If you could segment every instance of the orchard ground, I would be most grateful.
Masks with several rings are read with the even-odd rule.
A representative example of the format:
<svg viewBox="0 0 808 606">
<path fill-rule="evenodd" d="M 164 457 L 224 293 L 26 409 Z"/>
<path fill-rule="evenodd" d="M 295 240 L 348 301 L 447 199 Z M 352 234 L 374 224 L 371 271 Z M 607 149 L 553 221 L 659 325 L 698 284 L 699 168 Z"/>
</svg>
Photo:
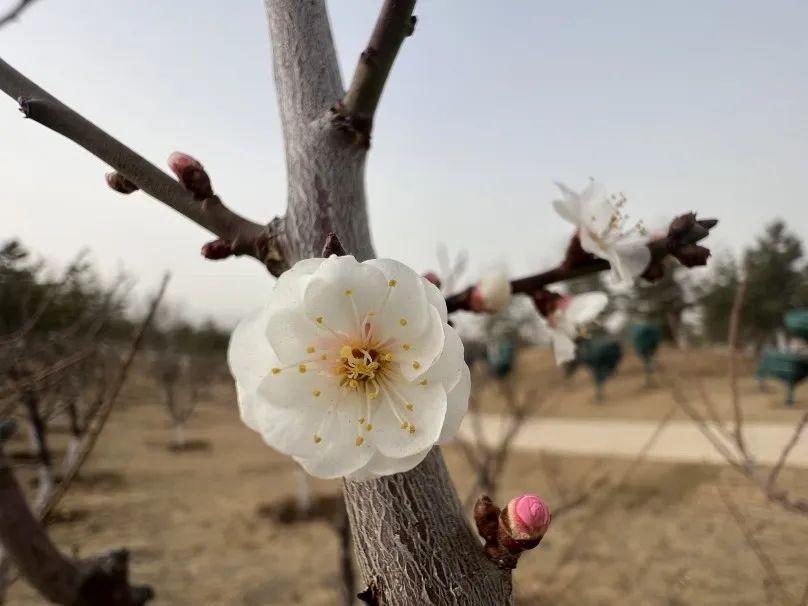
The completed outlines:
<svg viewBox="0 0 808 606">
<path fill-rule="evenodd" d="M 133 581 L 151 584 L 157 592 L 156 605 L 332 605 L 338 603 L 337 533 L 325 521 L 281 524 L 265 514 L 298 492 L 296 464 L 265 446 L 259 437 L 239 422 L 232 386 L 222 378 L 190 419 L 186 434 L 192 448 L 172 453 L 172 432 L 155 383 L 141 372 L 132 377 L 95 451 L 49 528 L 56 542 L 67 552 L 89 554 L 124 545 L 131 550 Z M 808 517 L 786 512 L 767 502 L 756 488 L 726 465 L 642 461 L 612 495 L 602 487 L 583 491 L 587 499 L 580 505 L 556 517 L 540 548 L 526 554 L 514 576 L 519 604 L 561 605 L 760 605 L 785 603 L 769 581 L 717 492 L 723 486 L 743 511 L 795 603 L 808 581 Z M 645 388 L 641 364 L 627 352 L 617 376 L 606 385 L 606 402 L 596 403 L 592 386 L 584 368 L 567 380 L 556 367 L 546 349 L 523 351 L 514 374 L 519 394 L 535 388 L 543 401 L 536 414 L 560 419 L 643 419 L 658 422 L 672 408 L 671 392 L 660 375 L 657 387 Z M 582 488 L 597 484 L 598 477 L 617 481 L 632 463 L 631 457 L 568 455 L 528 450 L 513 451 L 500 485 L 499 500 L 532 491 L 543 495 L 553 508 L 578 498 Z M 659 357 L 667 377 L 675 377 L 696 406 L 701 406 L 700 384 L 713 401 L 720 417 L 731 418 L 726 356 L 717 350 L 664 350 Z M 740 388 L 747 421 L 795 422 L 808 406 L 808 387 L 796 390 L 796 407 L 785 408 L 782 385 L 771 381 L 766 392 L 759 391 L 751 362 L 741 364 Z M 466 498 L 474 478 L 459 446 L 444 448 L 462 499 Z M 494 383 L 475 372 L 480 409 L 488 413 L 502 412 L 502 402 Z M 786 468 L 780 485 L 802 495 L 808 495 L 808 469 Z M 25 606 L 43 603 L 22 581 L 15 582 L 7 603 Z M 315 495 L 337 495 L 340 482 L 311 480 Z M 22 463 L 18 477 L 29 486 L 32 475 Z M 24 450 L 22 438 L 9 446 L 9 452 Z M 55 450 L 63 448 L 64 435 L 54 434 Z M 673 418 L 688 419 L 680 410 Z"/>
</svg>

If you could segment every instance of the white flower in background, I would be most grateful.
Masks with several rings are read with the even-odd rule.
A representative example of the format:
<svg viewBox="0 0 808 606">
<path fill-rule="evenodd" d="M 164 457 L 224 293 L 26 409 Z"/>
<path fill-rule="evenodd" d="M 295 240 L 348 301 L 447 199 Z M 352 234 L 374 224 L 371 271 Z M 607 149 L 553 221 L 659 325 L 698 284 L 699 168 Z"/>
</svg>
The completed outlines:
<svg viewBox="0 0 808 606">
<path fill-rule="evenodd" d="M 646 231 L 641 222 L 627 228 L 628 217 L 622 210 L 626 202 L 625 195 L 608 195 L 602 185 L 591 179 L 589 185 L 579 193 L 573 191 L 561 183 L 557 184 L 563 197 L 553 201 L 553 206 L 560 216 L 577 227 L 582 248 L 587 252 L 610 262 L 613 276 L 620 282 L 629 282 L 644 272 L 652 258 L 647 245 Z"/>
<path fill-rule="evenodd" d="M 323 478 L 347 476 L 360 480 L 409 470 L 422 461 L 434 444 L 453 438 L 467 409 L 471 379 L 463 357 L 463 346 L 456 332 L 447 323 L 446 302 L 438 289 L 406 266 L 393 260 L 377 259 L 360 263 L 350 256 L 302 260 L 280 277 L 265 308 L 238 324 L 231 338 L 227 359 L 235 380 L 242 419 L 272 447 L 295 458 L 311 475 Z"/>
<path fill-rule="evenodd" d="M 492 313 L 497 313 L 507 307 L 511 300 L 512 294 L 512 290 L 510 282 L 507 275 L 502 272 L 494 272 L 484 276 L 473 288 L 470 297 L 470 306 L 473 311 Z"/>
<path fill-rule="evenodd" d="M 575 339 L 585 334 L 584 330 L 587 325 L 595 320 L 608 304 L 608 296 L 602 292 L 590 292 L 572 296 L 562 296 L 554 303 L 555 307 L 545 319 L 552 336 L 552 341 L 557 364 L 563 364 L 574 359 L 576 350 Z"/>
</svg>

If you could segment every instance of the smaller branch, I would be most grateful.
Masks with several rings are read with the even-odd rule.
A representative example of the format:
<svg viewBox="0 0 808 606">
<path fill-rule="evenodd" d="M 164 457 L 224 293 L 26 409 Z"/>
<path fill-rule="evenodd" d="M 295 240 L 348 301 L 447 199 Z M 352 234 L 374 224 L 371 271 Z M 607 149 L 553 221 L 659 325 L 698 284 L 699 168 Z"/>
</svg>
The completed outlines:
<svg viewBox="0 0 808 606">
<path fill-rule="evenodd" d="M 740 402 L 740 395 L 737 372 L 737 357 L 742 308 L 747 284 L 745 275 L 743 276 L 738 286 L 731 310 L 729 330 L 729 351 L 728 374 L 734 418 L 734 437 L 740 451 L 745 457 L 749 458 L 743 434 L 743 412 Z"/>
<path fill-rule="evenodd" d="M 18 19 L 23 12 L 33 4 L 37 0 L 19 0 L 17 4 L 0 18 L 0 28 Z"/>
<path fill-rule="evenodd" d="M 565 262 L 550 270 L 511 281 L 512 294 L 533 294 L 549 285 L 600 272 L 609 270 L 611 266 L 608 260 L 587 256 L 572 264 Z M 651 254 L 650 268 L 669 255 L 681 257 L 681 251 L 693 245 L 708 235 L 710 230 L 717 224 L 717 220 L 707 219 L 695 222 L 691 233 L 684 236 L 669 235 L 652 241 L 648 244 Z M 448 313 L 460 310 L 472 311 L 471 299 L 474 285 L 446 299 Z"/>
<path fill-rule="evenodd" d="M 116 170 L 121 176 L 107 175 L 107 183 L 122 194 L 138 188 L 231 244 L 233 254 L 251 256 L 259 260 L 275 275 L 279 275 L 283 264 L 274 259 L 280 249 L 278 232 L 271 228 L 279 226 L 274 220 L 268 227 L 245 219 L 228 208 L 214 195 L 205 200 L 198 200 L 192 192 L 132 150 L 89 121 L 0 59 L 0 89 L 20 104 L 20 109 L 26 117 L 70 139 Z"/>
<path fill-rule="evenodd" d="M 772 495 L 776 493 L 776 483 L 779 475 L 788 457 L 793 449 L 797 444 L 803 431 L 808 423 L 808 411 L 806 411 L 799 420 L 789 441 L 782 450 L 776 463 L 770 473 L 767 482 L 767 490 L 768 494 Z"/>
<path fill-rule="evenodd" d="M 745 517 L 729 494 L 722 486 L 718 485 L 717 491 L 728 511 L 735 521 L 744 536 L 745 540 L 757 558 L 764 572 L 770 580 L 773 585 L 777 588 L 786 604 L 791 605 L 796 603 L 794 599 L 786 589 L 784 583 L 771 559 L 766 552 L 751 530 L 748 522 Z"/>
<path fill-rule="evenodd" d="M 369 147 L 374 115 L 394 61 L 405 38 L 413 33 L 416 19 L 412 14 L 416 0 L 385 0 L 367 46 L 361 54 L 351 83 L 344 97 L 333 110 L 339 126 L 352 134 L 355 142 L 358 146 L 365 148 Z"/>
</svg>

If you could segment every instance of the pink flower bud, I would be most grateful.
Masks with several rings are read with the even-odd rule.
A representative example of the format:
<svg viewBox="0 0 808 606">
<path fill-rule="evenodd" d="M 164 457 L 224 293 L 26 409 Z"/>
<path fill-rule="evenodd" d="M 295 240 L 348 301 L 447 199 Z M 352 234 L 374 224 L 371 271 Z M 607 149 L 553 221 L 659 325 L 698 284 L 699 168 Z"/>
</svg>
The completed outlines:
<svg viewBox="0 0 808 606">
<path fill-rule="evenodd" d="M 190 155 L 179 152 L 173 152 L 168 159 L 168 165 L 175 174 L 182 185 L 190 192 L 191 192 L 196 200 L 204 200 L 214 196 L 211 183 L 209 177 L 201 163 Z"/>
<path fill-rule="evenodd" d="M 439 288 L 441 287 L 442 283 L 440 279 L 436 273 L 431 271 L 428 271 L 422 276 L 427 280 L 434 285 Z"/>
<path fill-rule="evenodd" d="M 505 525 L 509 532 L 510 537 L 518 541 L 536 541 L 541 539 L 547 531 L 551 521 L 551 513 L 548 507 L 538 495 L 527 494 L 511 500 L 502 514 Z"/>
<path fill-rule="evenodd" d="M 105 178 L 108 185 L 113 190 L 122 194 L 129 194 L 139 190 L 138 186 L 133 183 L 117 172 L 113 171 L 105 174 Z"/>
</svg>

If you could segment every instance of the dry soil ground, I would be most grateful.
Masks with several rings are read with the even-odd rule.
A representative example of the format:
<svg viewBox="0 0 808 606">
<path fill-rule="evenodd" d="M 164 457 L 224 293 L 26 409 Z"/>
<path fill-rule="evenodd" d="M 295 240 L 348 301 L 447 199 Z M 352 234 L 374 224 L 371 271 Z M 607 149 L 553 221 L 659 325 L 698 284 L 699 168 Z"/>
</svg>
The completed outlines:
<svg viewBox="0 0 808 606">
<path fill-rule="evenodd" d="M 201 441 L 206 447 L 174 454 L 167 449 L 171 436 L 166 414 L 150 381 L 138 375 L 126 389 L 80 482 L 72 488 L 51 531 L 59 546 L 85 555 L 119 545 L 131 548 L 133 577 L 156 588 L 158 605 L 337 605 L 337 536 L 323 521 L 286 527 L 259 514 L 263 505 L 277 503 L 296 492 L 295 463 L 273 452 L 238 420 L 231 389 L 225 383 L 214 389 L 189 422 L 188 439 Z M 540 548 L 524 557 L 514 577 L 520 605 L 735 605 L 796 604 L 808 580 L 808 517 L 785 512 L 769 503 L 732 469 L 715 465 L 646 463 L 637 466 L 617 491 L 592 490 L 586 503 L 556 518 Z M 546 351 L 527 351 L 515 372 L 520 390 L 539 385 L 547 399 L 539 414 L 588 418 L 661 418 L 671 405 L 668 388 L 644 389 L 639 363 L 628 355 L 618 377 L 607 386 L 607 403 L 597 404 L 584 371 L 564 384 Z M 501 496 L 536 490 L 555 506 L 575 496 L 583 478 L 610 477 L 618 480 L 632 462 L 628 459 L 515 453 L 502 479 Z M 701 380 L 720 410 L 729 413 L 725 358 L 719 352 L 665 352 L 661 362 L 695 400 Z M 762 420 L 794 420 L 808 405 L 808 390 L 798 391 L 796 410 L 785 410 L 779 385 L 761 394 L 746 368 L 742 383 L 747 417 Z M 726 486 L 745 513 L 763 549 L 771 558 L 792 601 L 779 597 L 716 491 L 719 485 Z M 444 450 L 462 496 L 468 494 L 472 477 L 461 450 L 455 445 Z M 24 606 L 42 603 L 22 580 L 13 586 L 8 604 Z M 782 485 L 808 496 L 808 471 L 785 470 Z M 500 408 L 494 387 L 479 388 L 481 408 L 494 412 Z M 312 481 L 318 495 L 338 492 L 339 482 Z M 25 481 L 29 474 L 21 467 L 19 476 Z"/>
</svg>

